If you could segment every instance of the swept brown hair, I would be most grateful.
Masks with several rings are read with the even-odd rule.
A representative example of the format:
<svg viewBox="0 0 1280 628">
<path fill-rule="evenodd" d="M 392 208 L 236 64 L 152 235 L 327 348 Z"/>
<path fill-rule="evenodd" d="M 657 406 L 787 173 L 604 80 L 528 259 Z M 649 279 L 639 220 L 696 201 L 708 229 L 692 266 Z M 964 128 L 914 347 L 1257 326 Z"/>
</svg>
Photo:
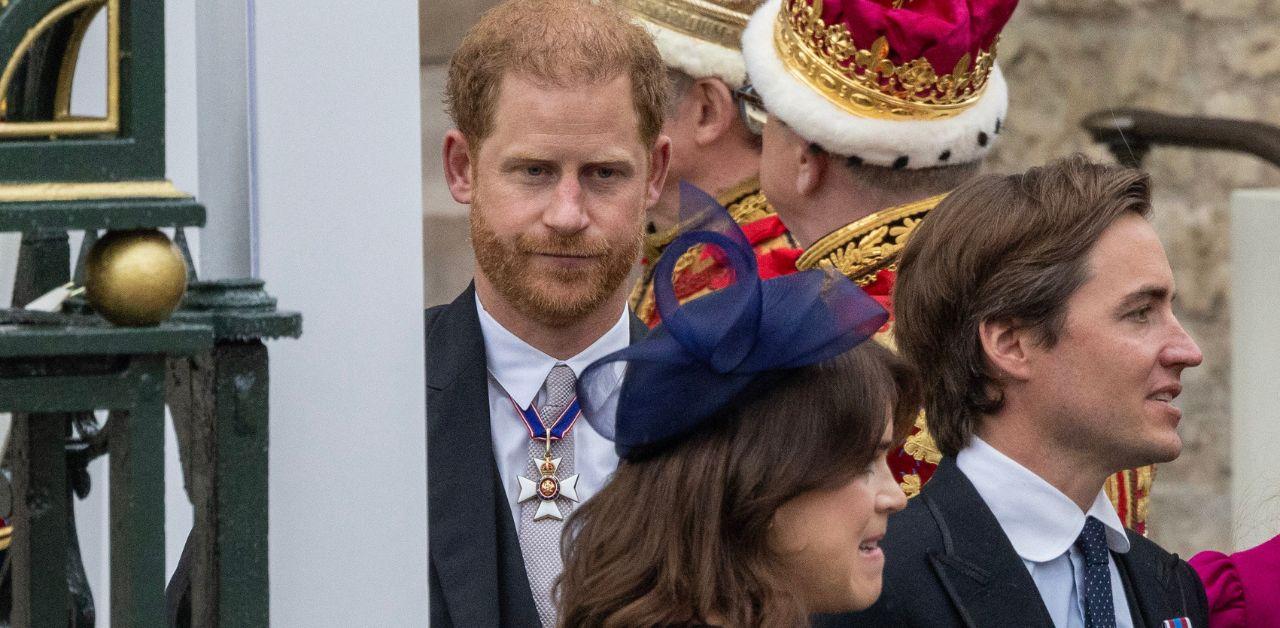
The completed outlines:
<svg viewBox="0 0 1280 628">
<path fill-rule="evenodd" d="M 640 458 L 622 461 L 609 484 L 568 518 L 562 543 L 566 566 L 558 584 L 562 623 L 568 627 L 641 627 L 698 624 L 718 616 L 729 626 L 793 627 L 806 623 L 806 609 L 786 581 L 779 558 L 768 545 L 768 527 L 779 506 L 806 491 L 837 486 L 853 478 L 873 461 L 891 408 L 896 437 L 904 437 L 918 413 L 920 394 L 916 377 L 904 361 L 872 341 L 825 362 L 786 372 L 735 403 L 690 436 Z"/>
<path fill-rule="evenodd" d="M 929 431 L 944 455 L 954 455 L 967 445 L 983 415 L 997 412 L 1003 404 L 1002 390 L 990 373 L 978 331 L 982 321 L 1010 322 L 1035 331 L 1043 347 L 1055 346 L 1064 325 L 1067 299 L 1088 280 L 1087 256 L 1098 238 L 1119 217 L 1129 211 L 1144 217 L 1151 212 L 1148 174 L 1135 169 L 1095 163 L 1078 154 L 1018 174 L 981 176 L 959 187 L 926 216 L 903 249 L 893 296 L 896 320 L 894 334 L 901 354 L 918 368 L 925 388 Z"/>
<path fill-rule="evenodd" d="M 661 130 L 668 96 L 667 70 L 648 34 L 611 3 L 586 0 L 508 0 L 486 12 L 468 32 L 450 61 L 446 91 L 447 108 L 458 130 L 477 148 L 490 133 L 502 80 L 509 72 L 551 86 L 603 84 L 623 74 L 630 78 L 633 104 L 639 118 L 639 139 L 645 147 L 652 146 Z"/>
</svg>

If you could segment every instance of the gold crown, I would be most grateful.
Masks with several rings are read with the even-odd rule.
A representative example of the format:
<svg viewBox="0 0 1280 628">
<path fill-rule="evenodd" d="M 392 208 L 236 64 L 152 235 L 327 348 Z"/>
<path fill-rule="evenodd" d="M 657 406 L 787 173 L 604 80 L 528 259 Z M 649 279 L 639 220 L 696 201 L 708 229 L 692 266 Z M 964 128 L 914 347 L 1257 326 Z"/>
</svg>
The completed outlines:
<svg viewBox="0 0 1280 628">
<path fill-rule="evenodd" d="M 778 13 L 774 41 L 783 63 L 792 74 L 848 112 L 858 116 L 894 120 L 911 120 L 948 118 L 963 112 L 982 96 L 996 57 L 996 43 L 973 59 L 970 54 L 963 54 L 950 74 L 939 75 L 928 60 L 921 57 L 899 65 L 889 60 L 890 46 L 884 37 L 877 38 L 868 49 L 859 49 L 845 24 L 827 25 L 822 18 L 822 0 L 786 0 L 785 8 Z"/>
<path fill-rule="evenodd" d="M 741 36 L 752 13 L 764 0 L 622 0 L 621 4 L 650 23 L 734 50 L 741 50 Z"/>
</svg>

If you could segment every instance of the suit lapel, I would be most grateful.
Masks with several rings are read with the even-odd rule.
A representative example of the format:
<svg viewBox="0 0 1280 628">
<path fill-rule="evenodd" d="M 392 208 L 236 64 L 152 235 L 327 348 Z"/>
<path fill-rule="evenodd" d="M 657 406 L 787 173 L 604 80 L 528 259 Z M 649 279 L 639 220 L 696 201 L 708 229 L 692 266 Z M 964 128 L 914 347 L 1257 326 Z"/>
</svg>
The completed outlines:
<svg viewBox="0 0 1280 628">
<path fill-rule="evenodd" d="M 634 344 L 645 337 L 650 330 L 629 308 L 628 313 L 630 329 L 630 342 Z"/>
<path fill-rule="evenodd" d="M 1052 626 L 1052 622 L 1029 573 L 987 506 L 951 458 L 945 458 L 918 498 L 923 499 L 942 532 L 944 550 L 930 554 L 930 562 L 939 580 L 967 626 Z"/>
<path fill-rule="evenodd" d="M 1129 531 L 1131 548 L 1127 554 L 1112 554 L 1124 583 L 1132 614 L 1141 620 L 1141 625 L 1156 625 L 1163 620 L 1185 615 L 1186 603 L 1178 604 L 1173 601 L 1178 597 L 1176 571 L 1178 558 L 1153 551 L 1149 543 L 1136 537 L 1136 533 Z"/>
<path fill-rule="evenodd" d="M 1117 569 L 1121 579 L 1127 603 L 1134 626 L 1146 626 L 1151 624 L 1146 620 L 1147 615 L 1136 595 L 1134 580 L 1129 567 L 1124 561 L 1122 556 L 1112 552 L 1112 558 L 1116 561 Z"/>
<path fill-rule="evenodd" d="M 496 516 L 495 509 L 497 481 L 490 429 L 485 352 L 472 288 L 466 291 L 440 314 L 427 338 L 428 376 L 429 549 L 440 579 L 450 617 L 457 626 L 497 626 L 500 622 Z"/>
</svg>

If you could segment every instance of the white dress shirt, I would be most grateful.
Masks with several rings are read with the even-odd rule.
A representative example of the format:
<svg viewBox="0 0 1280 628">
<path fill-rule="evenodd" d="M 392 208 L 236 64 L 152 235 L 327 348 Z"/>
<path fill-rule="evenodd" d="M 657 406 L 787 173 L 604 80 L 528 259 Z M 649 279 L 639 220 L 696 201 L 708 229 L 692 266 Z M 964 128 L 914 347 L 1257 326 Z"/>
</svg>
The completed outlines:
<svg viewBox="0 0 1280 628">
<path fill-rule="evenodd" d="M 553 358 L 533 347 L 506 329 L 486 311 L 477 296 L 476 302 L 490 376 L 488 381 L 489 417 L 496 464 L 516 528 L 520 527 L 519 488 L 518 476 L 527 470 L 529 463 L 529 435 L 522 418 L 511 404 L 512 399 L 525 410 L 535 403 L 542 403 L 542 389 L 547 376 L 555 365 L 565 363 L 580 378 L 585 368 L 596 360 L 630 345 L 630 324 L 627 307 L 623 309 L 617 323 L 581 353 L 562 361 Z M 599 491 L 617 467 L 618 459 L 613 444 L 593 429 L 583 416 L 574 425 L 574 468 L 579 477 L 576 487 L 580 500 L 585 501 Z M 605 393 L 613 396 L 613 403 L 604 404 L 599 412 L 613 414 L 621 379 L 619 364 L 619 376 L 605 379 L 612 388 Z"/>
<path fill-rule="evenodd" d="M 1084 556 L 1075 545 L 1089 515 L 1096 518 L 1104 525 L 1107 544 L 1110 552 L 1123 554 L 1129 552 L 1130 544 L 1114 506 L 1101 490 L 1087 512 L 1083 512 L 1072 500 L 1045 480 L 974 435 L 970 445 L 957 454 L 956 464 L 971 482 L 996 519 L 1030 573 L 1056 628 L 1085 628 L 1084 602 L 1079 593 L 1084 589 Z M 1122 581 L 1113 557 L 1109 557 L 1108 563 L 1117 628 L 1134 628 Z"/>
</svg>

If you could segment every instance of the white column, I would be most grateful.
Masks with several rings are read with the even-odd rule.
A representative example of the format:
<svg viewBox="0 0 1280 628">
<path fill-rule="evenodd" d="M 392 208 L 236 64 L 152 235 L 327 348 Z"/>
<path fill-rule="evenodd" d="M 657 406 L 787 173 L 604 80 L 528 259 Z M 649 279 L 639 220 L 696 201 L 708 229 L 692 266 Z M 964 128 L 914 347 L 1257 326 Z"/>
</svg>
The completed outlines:
<svg viewBox="0 0 1280 628">
<path fill-rule="evenodd" d="M 418 23 L 416 2 L 280 1 L 255 3 L 256 38 L 250 55 L 256 65 L 260 270 L 281 308 L 303 312 L 303 338 L 271 344 L 270 535 L 271 619 L 274 626 L 421 626 L 427 619 L 425 441 Z"/>
<path fill-rule="evenodd" d="M 1276 383 L 1276 376 L 1280 371 L 1280 259 L 1276 239 L 1280 232 L 1280 189 L 1237 191 L 1231 198 L 1232 282 L 1231 288 L 1232 354 L 1232 448 L 1230 457 L 1232 468 L 1233 539 L 1237 550 L 1252 547 L 1280 532 L 1280 466 L 1276 463 L 1280 448 L 1280 387 Z"/>
<path fill-rule="evenodd" d="M 253 255 L 252 178 L 249 73 L 249 10 L 252 0 L 226 0 L 193 3 L 195 47 L 188 46 L 188 54 L 194 54 L 194 71 L 198 78 L 197 105 L 198 117 L 187 122 L 196 131 L 201 185 L 199 200 L 207 208 L 207 222 L 201 233 L 206 246 L 202 247 L 199 266 L 202 280 L 251 276 Z M 170 57 L 166 65 L 171 78 L 182 67 L 176 64 L 190 59 Z M 168 32 L 171 42 L 178 33 Z"/>
</svg>

